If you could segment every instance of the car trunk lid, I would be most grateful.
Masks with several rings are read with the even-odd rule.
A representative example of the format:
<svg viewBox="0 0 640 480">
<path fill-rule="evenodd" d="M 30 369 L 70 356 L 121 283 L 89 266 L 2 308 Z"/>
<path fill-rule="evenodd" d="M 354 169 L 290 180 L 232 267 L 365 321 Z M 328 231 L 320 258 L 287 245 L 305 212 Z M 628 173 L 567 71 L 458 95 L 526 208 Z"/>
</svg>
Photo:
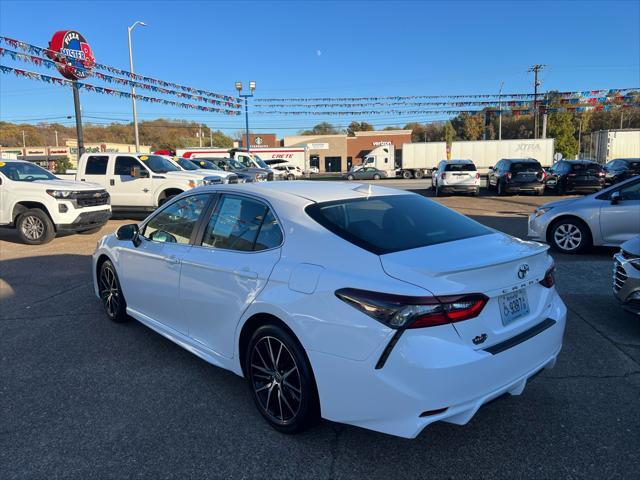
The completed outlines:
<svg viewBox="0 0 640 480">
<path fill-rule="evenodd" d="M 380 259 L 384 270 L 390 276 L 424 288 L 436 296 L 482 293 L 490 299 L 478 317 L 453 324 L 463 343 L 478 349 L 493 345 L 507 339 L 536 324 L 543 310 L 547 289 L 538 283 L 544 278 L 550 263 L 546 252 L 548 247 L 537 243 L 524 241 L 499 233 L 382 255 Z M 514 319 L 501 313 L 505 301 L 510 309 L 509 301 L 519 308 L 521 315 Z M 528 314 L 522 305 L 516 305 L 523 296 L 528 308 Z M 506 297 L 515 293 L 514 299 Z M 523 275 L 520 270 L 526 270 Z"/>
</svg>

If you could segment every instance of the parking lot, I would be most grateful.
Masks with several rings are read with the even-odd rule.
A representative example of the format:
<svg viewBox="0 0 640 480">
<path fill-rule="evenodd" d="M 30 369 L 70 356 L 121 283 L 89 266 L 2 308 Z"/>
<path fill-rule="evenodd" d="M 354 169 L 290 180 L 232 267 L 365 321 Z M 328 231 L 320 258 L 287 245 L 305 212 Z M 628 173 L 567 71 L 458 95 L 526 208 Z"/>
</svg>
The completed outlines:
<svg viewBox="0 0 640 480">
<path fill-rule="evenodd" d="M 467 426 L 442 423 L 429 426 L 416 440 L 405 440 L 349 426 L 323 421 L 314 429 L 295 436 L 285 436 L 270 428 L 259 415 L 243 379 L 210 365 L 138 323 L 116 324 L 108 321 L 93 293 L 90 264 L 97 239 L 132 219 L 120 217 L 111 221 L 97 234 L 60 237 L 43 246 L 28 246 L 18 243 L 14 231 L 0 229 L 0 403 L 0 470 L 3 478 L 97 477 L 206 478 L 479 478 L 634 478 L 640 474 L 640 319 L 620 310 L 611 293 L 612 249 L 602 248 L 577 257 L 555 254 L 557 287 L 569 310 L 565 344 L 556 367 L 532 379 L 520 397 L 506 396 L 483 407 Z M 529 196 L 495 197 L 484 192 L 480 197 L 448 196 L 436 200 L 491 227 L 525 239 L 527 215 L 538 205 L 558 198 Z M 382 184 L 430 195 L 425 181 L 388 180 Z"/>
</svg>

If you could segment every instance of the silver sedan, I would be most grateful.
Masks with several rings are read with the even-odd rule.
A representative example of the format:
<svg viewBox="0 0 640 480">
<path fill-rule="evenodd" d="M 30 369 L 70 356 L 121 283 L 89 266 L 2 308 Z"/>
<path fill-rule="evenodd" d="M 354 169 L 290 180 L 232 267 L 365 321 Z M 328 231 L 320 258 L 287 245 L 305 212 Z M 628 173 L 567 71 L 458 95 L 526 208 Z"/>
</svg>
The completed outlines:
<svg viewBox="0 0 640 480">
<path fill-rule="evenodd" d="M 640 234 L 640 175 L 635 177 L 596 193 L 582 197 L 550 202 L 539 207 L 530 215 L 528 223 L 528 236 L 535 240 L 547 242 L 558 251 L 565 253 L 581 253 L 591 245 L 618 246 L 636 235 Z"/>
</svg>

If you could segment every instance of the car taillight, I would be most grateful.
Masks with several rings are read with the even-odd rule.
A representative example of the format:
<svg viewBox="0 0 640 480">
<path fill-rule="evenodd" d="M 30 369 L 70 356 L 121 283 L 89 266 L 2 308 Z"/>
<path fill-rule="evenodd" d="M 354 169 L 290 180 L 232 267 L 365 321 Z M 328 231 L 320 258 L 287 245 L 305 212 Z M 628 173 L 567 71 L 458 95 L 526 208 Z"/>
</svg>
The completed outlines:
<svg viewBox="0 0 640 480">
<path fill-rule="evenodd" d="M 512 173 L 511 172 L 507 172 L 506 175 L 505 175 L 508 180 L 511 180 L 512 176 Z"/>
<path fill-rule="evenodd" d="M 346 303 L 391 328 L 400 329 L 429 327 L 453 323 L 477 317 L 481 313 L 489 298 L 482 294 L 472 294 L 432 297 L 415 297 L 398 295 L 348 288 L 335 291 L 336 296 Z"/>
<path fill-rule="evenodd" d="M 442 179 L 446 179 L 446 173 L 442 173 Z"/>
<path fill-rule="evenodd" d="M 545 171 L 543 170 L 542 170 L 538 173 L 537 177 L 542 181 L 546 180 L 547 175 Z"/>
<path fill-rule="evenodd" d="M 569 177 L 574 177 L 577 175 L 574 173 L 570 173 L 566 175 Z"/>
<path fill-rule="evenodd" d="M 475 177 L 476 179 L 480 179 L 480 173 L 478 172 L 476 172 L 476 176 Z"/>
<path fill-rule="evenodd" d="M 555 282 L 554 276 L 553 274 L 555 270 L 555 266 L 553 264 L 546 272 L 544 277 L 539 283 L 543 286 L 547 288 L 551 288 L 554 286 Z"/>
<path fill-rule="evenodd" d="M 596 174 L 599 176 L 605 176 L 605 172 L 601 171 Z"/>
</svg>

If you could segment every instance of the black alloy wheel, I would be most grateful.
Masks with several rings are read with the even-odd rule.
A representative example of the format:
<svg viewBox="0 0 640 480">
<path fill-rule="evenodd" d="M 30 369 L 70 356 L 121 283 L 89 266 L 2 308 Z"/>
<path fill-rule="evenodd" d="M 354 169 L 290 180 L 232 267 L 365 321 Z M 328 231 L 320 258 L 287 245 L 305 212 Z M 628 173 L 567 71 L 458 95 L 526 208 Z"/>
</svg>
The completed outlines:
<svg viewBox="0 0 640 480">
<path fill-rule="evenodd" d="M 319 410 L 315 383 L 307 358 L 298 342 L 285 330 L 275 325 L 266 325 L 258 329 L 253 335 L 246 353 L 245 370 L 248 377 L 253 397 L 259 411 L 272 427 L 283 433 L 295 433 L 301 431 L 317 420 Z"/>
<path fill-rule="evenodd" d="M 126 313 L 126 303 L 115 268 L 111 261 L 105 260 L 100 268 L 98 285 L 100 298 L 107 317 L 111 320 L 118 323 L 126 321 L 128 317 Z"/>
</svg>

